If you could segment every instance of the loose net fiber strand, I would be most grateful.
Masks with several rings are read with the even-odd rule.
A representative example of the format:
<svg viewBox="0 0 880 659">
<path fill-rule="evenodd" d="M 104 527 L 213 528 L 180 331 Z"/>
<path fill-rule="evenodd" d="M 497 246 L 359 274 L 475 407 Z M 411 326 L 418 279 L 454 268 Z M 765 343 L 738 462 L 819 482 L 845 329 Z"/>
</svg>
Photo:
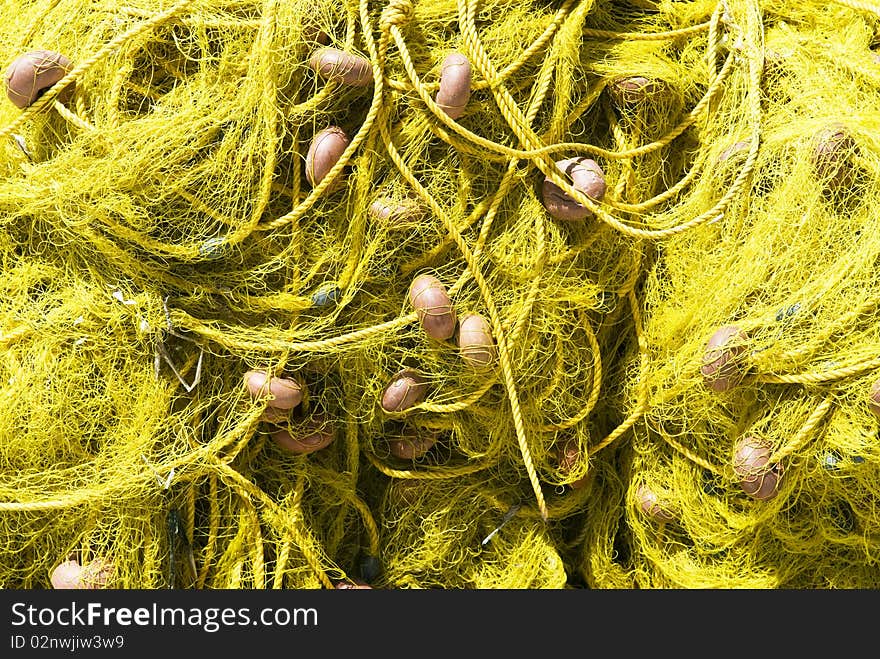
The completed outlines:
<svg viewBox="0 0 880 659">
<path fill-rule="evenodd" d="M 0 103 L 0 586 L 49 589 L 51 572 L 67 559 L 108 564 L 104 588 L 328 588 L 365 581 L 378 588 L 874 588 L 880 586 L 880 451 L 870 392 L 880 373 L 880 285 L 874 275 L 880 243 L 870 225 L 880 213 L 880 10 L 870 3 L 766 0 L 516 0 L 292 0 L 56 0 L 4 2 L 0 36 L 3 64 L 39 48 L 63 53 L 72 62 L 64 77 L 25 109 Z M 419 274 L 433 275 L 445 286 L 458 316 L 480 313 L 490 326 L 497 354 L 489 368 L 475 369 L 463 360 L 455 340 L 428 337 L 407 295 Z M 748 339 L 735 364 L 741 377 L 724 391 L 709 387 L 700 371 L 708 340 L 718 328 L 736 325 Z M 267 401 L 250 396 L 243 379 L 250 369 L 296 378 L 307 391 L 300 406 L 282 423 L 264 421 Z M 736 447 L 744 435 L 762 439 L 770 462 L 784 468 L 774 497 L 749 497 L 736 470 Z M 456 51 L 472 64 L 471 94 L 462 116 L 452 119 L 437 102 L 442 61 Z M 326 45 L 367 60 L 373 81 L 360 87 L 316 75 L 309 58 Z M 330 125 L 344 130 L 349 142 L 324 178 L 313 186 L 304 166 L 313 137 Z M 425 378 L 425 398 L 401 413 L 380 406 L 386 384 L 405 367 Z M 577 156 L 598 162 L 608 187 L 600 200 L 578 190 L 554 162 Z M 292 454 L 272 439 L 281 426 L 295 435 L 318 418 L 334 441 L 314 453 Z M 583 220 L 557 220 L 542 203 L 545 176 L 590 212 Z M 415 220 L 384 221 L 369 210 L 381 198 L 418 207 Z M 413 435 L 435 442 L 423 455 L 407 459 L 392 450 L 395 440 Z M 835 151 L 817 158 L 817 143 L 830 134 Z M 657 507 L 644 506 L 645 487 L 656 494 Z"/>
</svg>

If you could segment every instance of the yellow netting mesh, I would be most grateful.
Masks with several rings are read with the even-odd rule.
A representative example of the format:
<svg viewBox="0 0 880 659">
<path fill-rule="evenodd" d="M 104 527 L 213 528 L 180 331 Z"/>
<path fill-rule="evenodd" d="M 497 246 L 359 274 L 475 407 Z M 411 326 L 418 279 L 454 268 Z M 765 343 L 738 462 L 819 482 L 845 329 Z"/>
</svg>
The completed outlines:
<svg viewBox="0 0 880 659">
<path fill-rule="evenodd" d="M 90 569 L 88 583 L 119 588 L 326 588 L 358 580 L 389 588 L 861 588 L 878 586 L 880 450 L 869 397 L 880 366 L 875 267 L 880 246 L 870 226 L 880 210 L 879 9 L 865 3 L 765 0 L 629 1 L 395 0 L 389 1 L 55 0 L 5 3 L 0 39 L 4 64 L 41 48 L 66 55 L 71 65 L 26 108 L 0 103 L 0 401 L 0 584 L 8 588 L 49 588 L 52 571 L 69 558 Z M 456 340 L 428 337 L 407 292 L 419 273 L 439 279 L 459 317 L 478 312 L 490 326 L 496 359 L 483 370 L 463 360 Z M 470 95 L 463 115 L 453 120 L 435 103 L 443 59 L 456 51 L 471 63 Z M 254 369 L 298 380 L 306 392 L 300 406 L 265 420 L 272 401 L 250 394 L 243 375 Z M 316 74 L 309 61 L 322 46 L 359 56 L 373 79 L 361 87 Z M 586 156 L 600 164 L 608 188 L 600 200 L 575 189 L 555 161 Z M 389 413 L 380 404 L 392 377 L 407 368 L 422 375 L 425 395 L 407 410 Z M 332 125 L 348 136 L 315 185 L 305 175 L 313 136 Z M 544 205 L 545 176 L 586 209 L 583 220 L 557 220 Z M 280 430 L 302 439 L 319 423 L 334 442 L 312 453 L 290 453 L 275 441 Z M 424 454 L 402 459 L 391 442 L 414 435 L 434 442 Z M 744 465 L 736 453 L 744 436 L 763 442 L 762 462 Z M 740 341 L 708 349 L 716 329 L 739 328 Z M 375 213 L 376 203 L 416 209 L 410 217 Z M 750 497 L 743 468 L 759 479 Z"/>
</svg>

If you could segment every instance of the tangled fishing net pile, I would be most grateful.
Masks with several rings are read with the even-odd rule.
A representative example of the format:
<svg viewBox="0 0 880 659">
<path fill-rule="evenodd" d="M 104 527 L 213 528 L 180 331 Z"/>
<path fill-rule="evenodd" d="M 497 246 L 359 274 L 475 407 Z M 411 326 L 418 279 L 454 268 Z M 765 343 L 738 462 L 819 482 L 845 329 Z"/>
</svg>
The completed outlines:
<svg viewBox="0 0 880 659">
<path fill-rule="evenodd" d="M 880 239 L 874 225 L 880 212 L 880 9 L 859 1 L 727 0 L 360 0 L 25 0 L 4 3 L 0 40 L 9 93 L 0 110 L 0 582 L 4 588 L 880 588 L 880 390 Z"/>
</svg>

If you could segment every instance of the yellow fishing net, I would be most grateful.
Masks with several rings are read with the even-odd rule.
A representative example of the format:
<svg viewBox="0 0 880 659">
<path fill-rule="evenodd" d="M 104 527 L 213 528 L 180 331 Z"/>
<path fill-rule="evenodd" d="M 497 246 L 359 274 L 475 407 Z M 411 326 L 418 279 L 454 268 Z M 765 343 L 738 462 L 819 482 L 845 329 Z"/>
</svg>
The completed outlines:
<svg viewBox="0 0 880 659">
<path fill-rule="evenodd" d="M 4 2 L 0 46 L 8 77 L 23 55 L 41 52 L 23 78 L 26 90 L 0 106 L 0 585 L 6 588 L 328 588 L 357 584 L 381 588 L 870 588 L 878 586 L 880 451 L 871 397 L 880 366 L 879 286 L 873 277 L 880 244 L 870 227 L 880 210 L 880 55 L 880 8 L 854 1 L 368 0 L 54 0 Z M 449 54 L 464 55 L 470 68 L 461 115 L 439 102 Z M 605 193 L 589 195 L 556 162 L 589 157 L 601 171 Z M 467 358 L 462 321 L 471 313 L 482 317 L 486 365 Z M 422 307 L 409 288 L 418 275 L 430 275 L 439 306 Z M 581 217 L 563 220 L 549 211 L 552 183 Z M 273 380 L 297 391 L 291 407 L 274 398 Z M 431 334 L 445 314 L 456 321 L 453 334 Z"/>
</svg>

